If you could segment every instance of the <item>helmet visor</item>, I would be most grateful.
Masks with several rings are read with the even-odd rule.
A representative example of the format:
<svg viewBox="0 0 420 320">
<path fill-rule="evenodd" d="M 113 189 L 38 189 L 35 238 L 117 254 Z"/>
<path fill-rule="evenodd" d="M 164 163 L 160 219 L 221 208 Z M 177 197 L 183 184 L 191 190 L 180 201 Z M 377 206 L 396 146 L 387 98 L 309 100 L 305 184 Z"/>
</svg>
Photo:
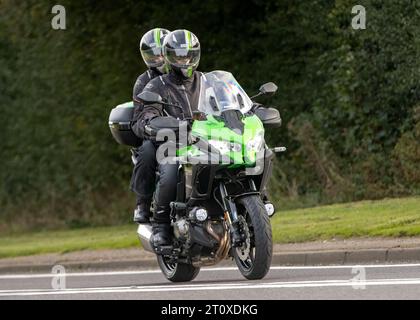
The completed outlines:
<svg viewBox="0 0 420 320">
<path fill-rule="evenodd" d="M 199 48 L 187 49 L 174 49 L 166 48 L 165 55 L 166 59 L 170 64 L 180 68 L 197 67 L 199 63 L 201 54 L 201 50 Z"/>
<path fill-rule="evenodd" d="M 145 50 L 141 50 L 141 54 L 147 66 L 152 67 L 159 67 L 163 65 L 165 61 L 161 51 L 161 48 L 152 48 L 154 49 Z"/>
</svg>

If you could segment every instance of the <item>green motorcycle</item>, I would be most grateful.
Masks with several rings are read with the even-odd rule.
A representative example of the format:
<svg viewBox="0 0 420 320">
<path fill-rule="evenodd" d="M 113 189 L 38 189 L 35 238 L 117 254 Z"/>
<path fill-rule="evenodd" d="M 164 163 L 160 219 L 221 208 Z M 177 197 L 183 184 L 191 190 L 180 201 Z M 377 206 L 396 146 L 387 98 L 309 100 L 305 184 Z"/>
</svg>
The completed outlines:
<svg viewBox="0 0 420 320">
<path fill-rule="evenodd" d="M 225 259 L 233 258 L 243 276 L 249 280 L 263 279 L 270 269 L 273 245 L 270 218 L 275 212 L 274 206 L 268 201 L 266 189 L 272 170 L 272 162 L 276 152 L 284 152 L 285 148 L 268 148 L 264 139 L 265 129 L 281 125 L 280 113 L 275 109 L 255 108 L 255 105 L 231 74 L 223 71 L 215 71 L 202 75 L 198 112 L 194 112 L 194 119 L 184 119 L 180 120 L 169 117 L 154 118 L 145 129 L 146 134 L 162 142 L 158 152 L 158 161 L 172 161 L 178 165 L 177 197 L 171 204 L 172 246 L 153 248 L 151 225 L 139 225 L 138 234 L 144 249 L 156 253 L 161 270 L 167 279 L 174 282 L 192 281 L 198 274 L 202 266 L 214 266 Z M 163 109 L 176 106 L 165 103 L 160 96 L 149 92 L 144 92 L 139 97 L 146 104 L 160 104 Z M 277 88 L 272 82 L 261 87 L 259 95 L 276 93 Z"/>
</svg>

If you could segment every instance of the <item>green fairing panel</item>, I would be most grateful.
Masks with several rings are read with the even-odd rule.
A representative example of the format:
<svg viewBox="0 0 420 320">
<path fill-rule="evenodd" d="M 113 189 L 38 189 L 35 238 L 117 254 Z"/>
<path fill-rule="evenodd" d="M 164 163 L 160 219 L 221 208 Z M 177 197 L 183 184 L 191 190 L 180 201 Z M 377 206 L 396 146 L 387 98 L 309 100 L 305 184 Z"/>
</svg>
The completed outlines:
<svg viewBox="0 0 420 320">
<path fill-rule="evenodd" d="M 248 142 L 255 138 L 256 135 L 264 135 L 264 128 L 262 123 L 258 117 L 255 115 L 243 118 L 244 127 L 244 131 L 243 135 L 238 134 L 225 126 L 224 122 L 218 120 L 209 114 L 206 121 L 194 121 L 192 129 L 192 134 L 197 137 L 207 140 L 215 140 L 228 141 L 234 143 L 240 144 L 242 147 L 240 152 L 234 152 L 232 151 L 227 154 L 230 158 L 234 160 L 235 164 L 229 167 L 254 166 L 256 161 L 256 152 L 254 151 L 247 150 L 246 146 Z M 195 146 L 189 146 L 178 150 L 177 155 L 181 157 L 189 156 L 190 157 L 199 156 L 200 152 Z"/>
</svg>

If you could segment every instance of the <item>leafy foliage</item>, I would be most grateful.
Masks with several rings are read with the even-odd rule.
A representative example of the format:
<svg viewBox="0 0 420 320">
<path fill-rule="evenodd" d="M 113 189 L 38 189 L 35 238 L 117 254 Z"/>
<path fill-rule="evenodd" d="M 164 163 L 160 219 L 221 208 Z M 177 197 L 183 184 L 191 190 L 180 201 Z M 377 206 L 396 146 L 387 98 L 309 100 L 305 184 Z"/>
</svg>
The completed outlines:
<svg viewBox="0 0 420 320">
<path fill-rule="evenodd" d="M 145 70 L 137 48 L 141 35 L 155 26 L 171 29 L 188 28 L 198 36 L 203 47 L 201 71 L 223 69 L 231 71 L 251 94 L 264 82 L 275 81 L 281 89 L 274 99 L 262 99 L 262 103 L 279 106 L 287 126 L 268 134 L 271 145 L 287 145 L 290 151 L 277 162 L 272 187 L 272 195 L 282 203 L 291 198 L 309 204 L 419 193 L 419 137 L 415 109 L 420 99 L 420 41 L 417 35 L 420 28 L 420 5 L 418 1 L 402 0 L 387 1 L 371 0 L 359 1 L 367 10 L 367 29 L 355 31 L 351 27 L 353 0 L 274 1 L 214 1 L 147 2 L 130 0 L 110 1 L 61 1 L 67 12 L 67 31 L 55 31 L 51 27 L 53 1 L 26 1 L 0 0 L 0 121 L 0 180 L 0 218 L 6 219 L 8 225 L 23 224 L 27 227 L 60 226 L 78 226 L 88 224 L 109 224 L 128 220 L 134 197 L 128 193 L 128 182 L 131 170 L 128 150 L 113 142 L 107 127 L 107 118 L 111 107 L 130 99 L 132 86 L 136 77 Z"/>
</svg>

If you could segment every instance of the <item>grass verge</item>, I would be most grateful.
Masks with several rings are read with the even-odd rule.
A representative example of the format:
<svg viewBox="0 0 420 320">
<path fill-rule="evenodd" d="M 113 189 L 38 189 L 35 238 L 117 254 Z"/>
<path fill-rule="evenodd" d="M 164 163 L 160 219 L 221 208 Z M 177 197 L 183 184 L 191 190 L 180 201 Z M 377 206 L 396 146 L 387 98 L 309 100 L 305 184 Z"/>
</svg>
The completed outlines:
<svg viewBox="0 0 420 320">
<path fill-rule="evenodd" d="M 420 197 L 410 197 L 412 198 L 388 199 L 377 201 L 367 201 L 295 210 L 281 211 L 272 219 L 273 233 L 275 243 L 287 243 L 326 240 L 337 238 L 372 237 L 391 237 L 420 236 Z M 50 253 L 62 253 L 85 250 L 112 249 L 131 248 L 139 245 L 136 235 L 136 225 L 131 225 L 124 226 L 57 231 L 50 231 L 22 234 L 13 234 L 0 237 L 0 258 L 23 256 Z"/>
</svg>

